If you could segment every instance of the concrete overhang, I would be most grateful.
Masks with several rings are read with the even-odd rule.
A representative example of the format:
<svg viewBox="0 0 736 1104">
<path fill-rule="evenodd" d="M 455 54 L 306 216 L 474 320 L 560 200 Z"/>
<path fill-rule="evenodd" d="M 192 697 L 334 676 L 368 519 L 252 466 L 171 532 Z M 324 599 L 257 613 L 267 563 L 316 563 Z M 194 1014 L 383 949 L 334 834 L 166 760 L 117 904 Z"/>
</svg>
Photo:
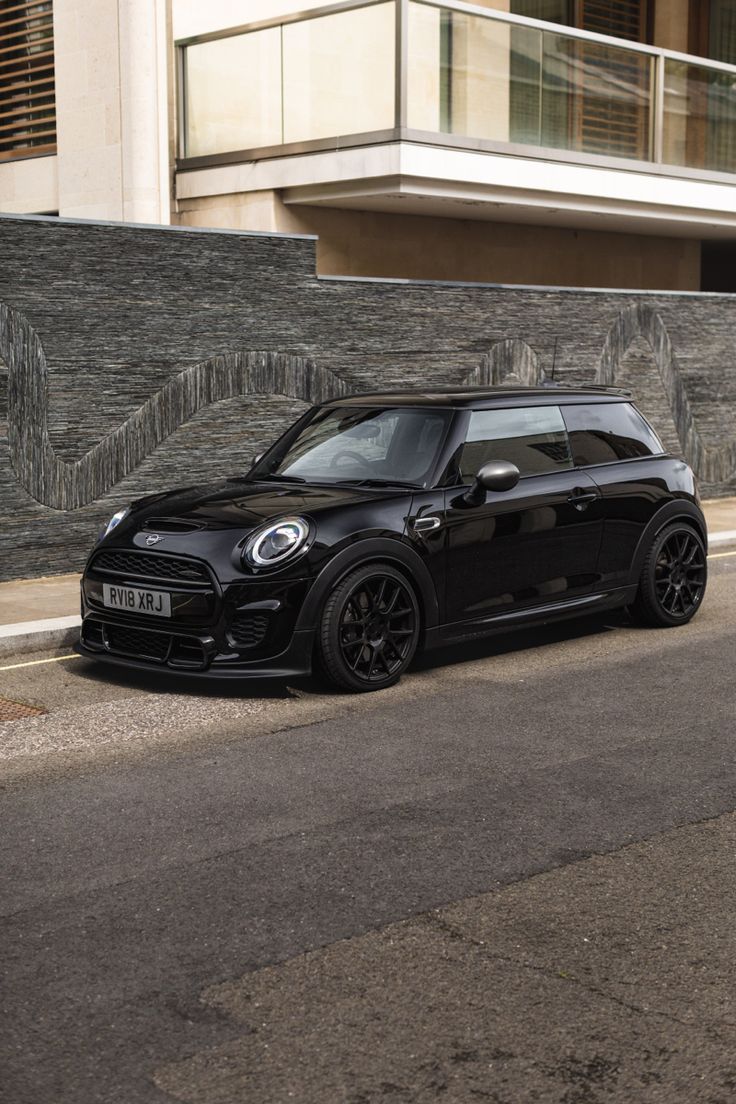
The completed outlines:
<svg viewBox="0 0 736 1104">
<path fill-rule="evenodd" d="M 585 162 L 579 157 L 546 150 L 543 157 L 489 150 L 461 149 L 417 141 L 393 141 L 380 144 L 307 152 L 252 161 L 195 168 L 177 172 L 177 198 L 181 200 L 260 191 L 277 191 L 286 204 L 320 206 L 455 218 L 553 225 L 635 233 L 704 238 L 736 238 L 736 177 L 622 162 L 620 166 L 611 159 Z"/>
</svg>

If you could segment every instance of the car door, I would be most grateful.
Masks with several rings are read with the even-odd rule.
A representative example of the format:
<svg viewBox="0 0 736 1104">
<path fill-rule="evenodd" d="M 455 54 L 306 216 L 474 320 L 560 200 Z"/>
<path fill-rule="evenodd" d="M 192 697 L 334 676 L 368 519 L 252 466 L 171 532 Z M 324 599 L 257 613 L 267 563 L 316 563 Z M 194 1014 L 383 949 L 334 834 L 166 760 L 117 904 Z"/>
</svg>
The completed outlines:
<svg viewBox="0 0 736 1104">
<path fill-rule="evenodd" d="M 598 580 L 597 563 L 602 531 L 601 493 L 591 476 L 573 469 L 568 437 L 559 406 L 549 405 L 497 408 L 469 411 L 457 462 L 464 488 L 446 490 L 447 557 L 445 623 L 484 621 L 497 615 L 571 600 L 592 593 Z M 506 460 L 515 464 L 522 475 L 516 487 L 504 492 L 487 491 L 481 505 L 468 505 L 464 495 L 478 470 L 490 460 Z"/>
</svg>

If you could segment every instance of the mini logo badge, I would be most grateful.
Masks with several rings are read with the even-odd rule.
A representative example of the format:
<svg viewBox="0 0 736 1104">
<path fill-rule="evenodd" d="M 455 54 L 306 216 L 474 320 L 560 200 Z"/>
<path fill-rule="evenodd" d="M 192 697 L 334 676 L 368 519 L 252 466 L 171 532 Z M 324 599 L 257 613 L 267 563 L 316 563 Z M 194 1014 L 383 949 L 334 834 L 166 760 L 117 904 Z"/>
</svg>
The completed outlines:
<svg viewBox="0 0 736 1104">
<path fill-rule="evenodd" d="M 152 534 L 146 537 L 146 542 L 145 542 L 147 546 L 153 546 L 160 542 L 165 538 L 157 534 Z"/>
</svg>

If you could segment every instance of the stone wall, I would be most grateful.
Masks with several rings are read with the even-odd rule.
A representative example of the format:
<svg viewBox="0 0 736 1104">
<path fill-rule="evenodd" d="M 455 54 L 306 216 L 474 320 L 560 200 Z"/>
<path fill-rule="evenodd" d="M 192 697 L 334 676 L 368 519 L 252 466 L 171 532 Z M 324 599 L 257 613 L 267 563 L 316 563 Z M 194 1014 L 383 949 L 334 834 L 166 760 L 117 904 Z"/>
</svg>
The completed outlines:
<svg viewBox="0 0 736 1104">
<path fill-rule="evenodd" d="M 79 570 L 101 523 L 122 504 L 141 494 L 236 473 L 308 404 L 330 396 L 380 388 L 502 382 L 510 375 L 528 384 L 554 375 L 557 381 L 617 383 L 630 387 L 670 448 L 686 456 L 697 469 L 705 495 L 736 493 L 736 370 L 732 350 L 736 324 L 736 296 L 567 290 L 316 278 L 314 239 L 0 217 L 0 579 Z"/>
</svg>

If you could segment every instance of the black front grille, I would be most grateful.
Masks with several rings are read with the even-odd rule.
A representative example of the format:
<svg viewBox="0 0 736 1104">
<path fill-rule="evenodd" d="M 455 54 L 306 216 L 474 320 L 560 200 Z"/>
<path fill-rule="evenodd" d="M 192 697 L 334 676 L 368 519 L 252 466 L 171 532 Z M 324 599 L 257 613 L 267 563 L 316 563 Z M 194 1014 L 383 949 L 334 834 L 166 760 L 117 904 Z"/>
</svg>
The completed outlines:
<svg viewBox="0 0 736 1104">
<path fill-rule="evenodd" d="M 263 641 L 268 628 L 268 615 L 260 613 L 241 612 L 236 614 L 230 626 L 228 635 L 233 645 L 239 648 L 248 648 L 255 647 Z"/>
<path fill-rule="evenodd" d="M 91 570 L 121 576 L 131 576 L 189 582 L 211 582 L 205 566 L 193 561 L 162 553 L 150 554 L 142 552 L 113 549 L 109 549 L 100 552 L 91 564 Z"/>
<path fill-rule="evenodd" d="M 171 640 L 170 634 L 154 632 L 127 626 L 107 624 L 104 630 L 108 651 L 132 656 L 164 662 L 168 656 Z"/>
</svg>

